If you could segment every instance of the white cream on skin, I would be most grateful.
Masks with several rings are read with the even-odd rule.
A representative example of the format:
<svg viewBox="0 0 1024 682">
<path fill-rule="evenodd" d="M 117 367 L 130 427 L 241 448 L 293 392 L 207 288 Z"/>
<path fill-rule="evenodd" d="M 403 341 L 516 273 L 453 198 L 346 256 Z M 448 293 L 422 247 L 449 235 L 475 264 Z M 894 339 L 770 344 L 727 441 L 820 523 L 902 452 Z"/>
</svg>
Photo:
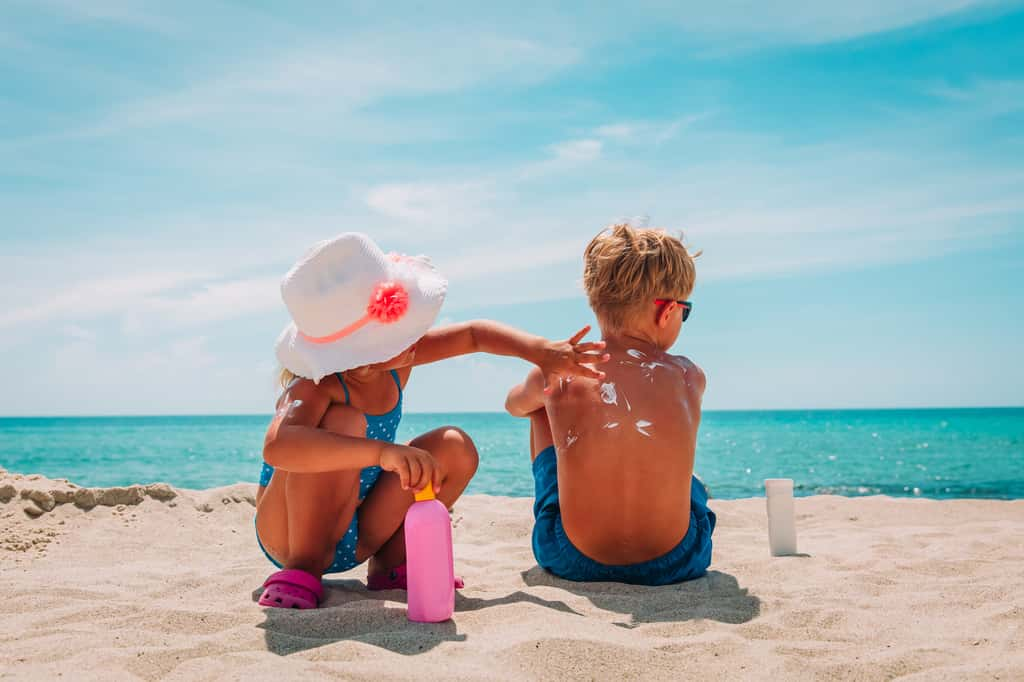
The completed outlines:
<svg viewBox="0 0 1024 682">
<path fill-rule="evenodd" d="M 640 363 L 641 368 L 645 369 L 644 374 L 652 384 L 654 381 L 654 369 L 660 367 L 665 367 L 668 365 L 655 361 L 646 362 Z"/>
<path fill-rule="evenodd" d="M 302 405 L 302 400 L 294 400 L 282 406 L 275 412 L 275 417 L 270 428 L 271 433 L 269 438 L 273 439 L 276 438 L 279 429 L 284 418 L 288 417 L 293 415 L 295 410 Z"/>
<path fill-rule="evenodd" d="M 638 432 L 645 436 L 649 437 L 651 435 L 645 429 L 653 425 L 652 422 L 645 420 L 640 419 L 635 422 L 635 427 Z"/>
<path fill-rule="evenodd" d="M 618 405 L 618 398 L 615 384 L 610 382 L 609 383 L 605 383 L 600 386 L 601 397 L 604 403 Z"/>
</svg>

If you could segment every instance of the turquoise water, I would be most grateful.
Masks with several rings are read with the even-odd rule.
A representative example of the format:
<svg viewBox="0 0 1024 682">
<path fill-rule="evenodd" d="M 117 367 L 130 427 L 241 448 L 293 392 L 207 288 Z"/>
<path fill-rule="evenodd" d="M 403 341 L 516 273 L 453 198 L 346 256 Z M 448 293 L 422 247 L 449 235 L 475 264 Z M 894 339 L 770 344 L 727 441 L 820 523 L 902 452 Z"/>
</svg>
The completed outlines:
<svg viewBox="0 0 1024 682">
<path fill-rule="evenodd" d="M 765 477 L 793 477 L 799 494 L 886 495 L 935 497 L 1024 498 L 1024 408 L 991 409 L 734 412 L 706 412 L 699 435 L 697 470 L 717 498 L 760 496 Z M 269 416 L 0 418 L 0 465 L 12 471 L 66 478 L 83 485 L 104 486 L 164 481 L 180 487 L 203 488 L 256 480 L 260 467 L 262 439 Z M 481 466 L 468 492 L 523 496 L 532 496 L 526 422 L 501 414 L 407 414 L 398 433 L 401 440 L 445 424 L 457 424 L 473 436 L 481 455 Z"/>
</svg>

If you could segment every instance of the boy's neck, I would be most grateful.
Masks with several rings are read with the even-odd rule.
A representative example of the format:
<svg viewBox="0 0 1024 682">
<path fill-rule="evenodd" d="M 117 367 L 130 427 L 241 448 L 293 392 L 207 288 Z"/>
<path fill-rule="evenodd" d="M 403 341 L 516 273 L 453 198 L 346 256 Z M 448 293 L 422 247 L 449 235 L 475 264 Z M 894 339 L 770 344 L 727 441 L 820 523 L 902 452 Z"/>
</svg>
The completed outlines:
<svg viewBox="0 0 1024 682">
<path fill-rule="evenodd" d="M 614 330 L 602 328 L 602 338 L 608 346 L 614 347 L 619 346 L 627 349 L 641 346 L 640 350 L 645 350 L 656 349 L 663 352 L 667 350 L 660 345 L 651 333 L 640 329 L 626 329 Z"/>
</svg>

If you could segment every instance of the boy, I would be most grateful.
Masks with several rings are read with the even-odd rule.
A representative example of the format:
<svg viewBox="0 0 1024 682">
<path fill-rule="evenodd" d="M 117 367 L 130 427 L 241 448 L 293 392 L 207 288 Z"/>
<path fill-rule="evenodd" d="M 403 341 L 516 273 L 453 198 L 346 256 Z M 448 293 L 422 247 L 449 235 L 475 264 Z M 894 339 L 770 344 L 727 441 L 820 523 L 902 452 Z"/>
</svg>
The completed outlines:
<svg viewBox="0 0 1024 682">
<path fill-rule="evenodd" d="M 604 379 L 578 378 L 545 389 L 543 377 L 536 369 L 507 395 L 506 409 L 514 416 L 529 417 L 535 491 L 533 550 L 539 565 L 558 576 L 575 581 L 613 581 L 654 586 L 702 577 L 710 563 L 715 515 L 707 507 L 707 491 L 693 475 L 696 440 L 706 376 L 687 358 L 668 354 L 693 306 L 686 300 L 695 284 L 694 260 L 680 241 L 661 231 L 616 224 L 593 239 L 585 251 L 584 285 L 611 359 L 603 365 Z"/>
</svg>

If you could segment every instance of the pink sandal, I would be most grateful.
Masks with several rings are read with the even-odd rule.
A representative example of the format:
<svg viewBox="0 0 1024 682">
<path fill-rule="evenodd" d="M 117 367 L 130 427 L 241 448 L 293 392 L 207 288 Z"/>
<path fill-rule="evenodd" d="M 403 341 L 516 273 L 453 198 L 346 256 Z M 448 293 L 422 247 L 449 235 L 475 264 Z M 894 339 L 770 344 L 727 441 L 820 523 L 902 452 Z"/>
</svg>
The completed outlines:
<svg viewBox="0 0 1024 682">
<path fill-rule="evenodd" d="M 393 589 L 407 590 L 407 568 L 406 564 L 402 564 L 385 573 L 367 576 L 367 588 L 372 591 L 395 590 Z M 460 589 L 464 588 L 464 582 L 461 577 L 456 576 L 454 582 L 455 589 Z"/>
<path fill-rule="evenodd" d="M 264 583 L 264 590 L 258 602 L 261 606 L 280 608 L 311 609 L 317 608 L 323 597 L 323 588 L 320 579 L 304 571 L 296 569 L 285 569 L 270 575 Z"/>
</svg>

